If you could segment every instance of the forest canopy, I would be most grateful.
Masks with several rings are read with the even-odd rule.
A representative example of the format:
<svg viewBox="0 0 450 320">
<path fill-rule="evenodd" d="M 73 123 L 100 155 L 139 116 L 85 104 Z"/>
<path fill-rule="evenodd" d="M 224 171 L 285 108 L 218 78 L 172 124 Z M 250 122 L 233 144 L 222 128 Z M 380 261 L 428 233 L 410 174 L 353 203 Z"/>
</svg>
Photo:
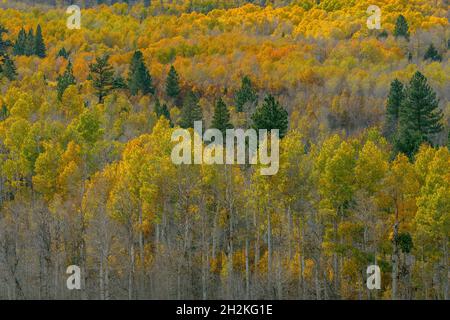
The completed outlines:
<svg viewBox="0 0 450 320">
<path fill-rule="evenodd" d="M 0 5 L 0 298 L 17 299 L 122 298 L 157 299 L 449 299 L 450 173 L 450 86 L 448 5 L 446 1 L 412 0 L 350 1 L 346 0 L 244 1 L 207 0 L 165 1 L 81 1 L 81 29 L 66 28 L 68 1 L 49 1 L 3 1 Z M 261 177 L 258 166 L 240 165 L 204 165 L 178 166 L 171 163 L 172 132 L 180 127 L 188 129 L 200 119 L 206 128 L 279 128 L 281 133 L 279 174 Z M 67 291 L 65 269 L 70 265 L 81 266 L 83 290 Z M 367 265 L 378 264 L 382 274 L 382 289 L 369 291 L 365 284 Z M 381 8 L 381 30 L 367 28 L 367 8 L 374 3 Z"/>
</svg>

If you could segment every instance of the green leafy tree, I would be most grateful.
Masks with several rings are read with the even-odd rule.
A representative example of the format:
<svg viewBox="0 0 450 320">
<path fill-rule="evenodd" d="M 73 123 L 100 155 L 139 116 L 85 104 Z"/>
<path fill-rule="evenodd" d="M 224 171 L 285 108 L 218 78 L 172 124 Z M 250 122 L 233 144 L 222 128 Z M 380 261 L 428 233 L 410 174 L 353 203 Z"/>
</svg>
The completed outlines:
<svg viewBox="0 0 450 320">
<path fill-rule="evenodd" d="M 235 97 L 236 109 L 239 113 L 240 112 L 244 111 L 244 107 L 247 103 L 253 105 L 255 104 L 258 98 L 255 90 L 249 77 L 247 76 L 243 76 L 241 84 L 241 88 L 237 91 Z"/>
<path fill-rule="evenodd" d="M 226 131 L 226 129 L 230 129 L 234 127 L 233 126 L 230 122 L 230 114 L 228 109 L 222 98 L 219 98 L 216 103 L 212 122 L 212 128 L 219 129 L 224 135 Z"/>
<path fill-rule="evenodd" d="M 252 116 L 253 124 L 253 128 L 257 130 L 261 129 L 265 129 L 269 130 L 274 129 L 279 129 L 280 138 L 284 137 L 287 131 L 288 127 L 288 114 L 287 112 L 272 95 L 268 94 L 266 97 L 262 106 L 256 109 L 255 113 Z"/>
<path fill-rule="evenodd" d="M 442 110 L 439 109 L 438 102 L 436 95 L 432 88 L 428 85 L 426 77 L 418 71 L 413 76 L 406 91 L 405 99 L 400 108 L 399 123 L 399 127 L 396 138 L 395 147 L 396 151 L 405 153 L 408 157 L 412 158 L 414 154 L 418 151 L 420 144 L 424 142 L 431 143 L 432 137 L 443 129 L 441 121 L 443 117 Z"/>
<path fill-rule="evenodd" d="M 69 60 L 69 62 L 63 75 L 58 76 L 57 81 L 57 86 L 58 98 L 60 101 L 62 97 L 65 90 L 71 85 L 72 85 L 76 84 L 76 80 L 73 74 L 73 71 L 71 62 Z"/>
<path fill-rule="evenodd" d="M 97 58 L 95 63 L 90 64 L 89 67 L 90 70 L 89 79 L 93 81 L 93 85 L 96 91 L 99 103 L 102 103 L 104 98 L 115 88 L 113 67 L 108 63 L 109 57 L 108 55 L 104 55 Z"/>
<path fill-rule="evenodd" d="M 34 38 L 34 54 L 41 58 L 44 58 L 46 55 L 46 47 L 43 39 L 41 27 L 42 26 L 38 25 L 36 30 L 36 34 Z"/>
<path fill-rule="evenodd" d="M 167 96 L 176 100 L 178 99 L 180 94 L 179 79 L 178 73 L 172 65 L 170 68 L 168 75 L 166 79 L 166 94 Z"/>
<path fill-rule="evenodd" d="M 203 116 L 202 117 L 202 112 L 201 108 L 198 103 L 198 99 L 194 92 L 189 91 L 184 99 L 180 117 L 179 125 L 183 128 L 192 128 L 194 124 L 194 121 L 201 121 Z"/>
<path fill-rule="evenodd" d="M 140 92 L 145 95 L 146 94 L 154 94 L 155 90 L 152 84 L 152 79 L 147 68 L 144 63 L 143 56 L 141 51 L 135 51 L 134 55 L 133 55 L 130 67 L 130 71 L 128 79 L 128 87 L 132 95 L 136 95 Z"/>
<path fill-rule="evenodd" d="M 397 37 L 403 37 L 409 40 L 409 35 L 410 35 L 409 31 L 409 27 L 408 23 L 406 19 L 403 15 L 399 15 L 398 19 L 397 17 L 394 33 L 394 36 Z"/>
</svg>

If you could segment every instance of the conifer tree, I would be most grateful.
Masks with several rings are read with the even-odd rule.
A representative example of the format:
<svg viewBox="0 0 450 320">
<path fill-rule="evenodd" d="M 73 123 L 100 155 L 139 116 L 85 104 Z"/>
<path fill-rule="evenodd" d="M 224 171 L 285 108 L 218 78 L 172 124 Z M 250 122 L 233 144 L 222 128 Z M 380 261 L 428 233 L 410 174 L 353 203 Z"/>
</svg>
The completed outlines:
<svg viewBox="0 0 450 320">
<path fill-rule="evenodd" d="M 403 15 L 399 15 L 398 19 L 397 17 L 394 33 L 394 36 L 397 37 L 403 37 L 409 40 L 409 34 L 410 36 L 408 23 L 406 19 Z"/>
<path fill-rule="evenodd" d="M 128 79 L 128 87 L 132 95 L 136 95 L 140 92 L 145 95 L 146 94 L 154 94 L 155 90 L 152 84 L 152 79 L 147 68 L 144 63 L 143 56 L 141 51 L 136 51 L 133 56 L 130 66 L 130 71 Z"/>
<path fill-rule="evenodd" d="M 46 55 L 46 49 L 42 34 L 41 26 L 38 24 L 36 31 L 36 34 L 34 38 L 34 54 L 41 58 L 44 58 Z"/>
<path fill-rule="evenodd" d="M 288 127 L 288 113 L 270 93 L 266 97 L 262 106 L 256 109 L 255 113 L 252 116 L 253 124 L 253 128 L 257 130 L 261 129 L 265 129 L 269 130 L 274 129 L 279 129 L 280 138 L 284 137 L 287 131 Z"/>
<path fill-rule="evenodd" d="M 198 99 L 194 92 L 189 91 L 184 99 L 179 122 L 180 127 L 185 128 L 192 128 L 194 125 L 194 121 L 201 121 L 203 116 L 202 117 L 202 112 L 201 108 L 198 104 Z"/>
<path fill-rule="evenodd" d="M 6 119 L 8 117 L 9 113 L 7 106 L 4 104 L 2 104 L 2 106 L 0 110 L 0 121 L 2 121 Z"/>
<path fill-rule="evenodd" d="M 60 101 L 62 97 L 65 90 L 71 85 L 72 85 L 76 84 L 76 80 L 73 74 L 73 71 L 71 62 L 69 61 L 66 69 L 62 76 L 58 76 L 57 81 L 57 86 L 58 98 Z"/>
<path fill-rule="evenodd" d="M 65 57 L 63 58 L 67 59 L 69 58 L 69 54 L 63 46 L 59 51 L 57 55 L 59 57 Z"/>
<path fill-rule="evenodd" d="M 397 78 L 391 82 L 390 91 L 388 97 L 386 108 L 385 136 L 388 138 L 392 138 L 396 131 L 398 126 L 399 112 L 400 108 L 405 96 L 404 90 L 404 86 Z"/>
<path fill-rule="evenodd" d="M 16 69 L 15 65 L 13 61 L 10 57 L 9 55 L 5 55 L 3 59 L 3 64 L 1 67 L 2 74 L 9 80 L 11 81 L 16 79 L 17 75 Z"/>
<path fill-rule="evenodd" d="M 8 30 L 1 25 L 0 26 L 0 74 L 2 77 L 4 76 L 10 80 L 14 80 L 17 74 L 16 72 L 16 68 L 13 61 L 9 55 L 9 49 L 12 45 L 11 41 L 7 40 L 3 40 L 3 34 L 8 33 Z"/>
<path fill-rule="evenodd" d="M 442 57 L 434 46 L 433 44 L 430 44 L 424 56 L 424 60 L 438 61 L 442 61 Z"/>
<path fill-rule="evenodd" d="M 13 50 L 13 54 L 16 55 L 23 55 L 25 54 L 26 42 L 27 36 L 25 30 L 22 28 L 19 32 L 18 37 L 14 45 Z"/>
<path fill-rule="evenodd" d="M 102 103 L 104 98 L 115 88 L 114 79 L 114 72 L 112 66 L 108 63 L 109 55 L 104 55 L 97 58 L 95 63 L 90 64 L 89 67 L 90 70 L 89 79 L 93 81 L 93 85 L 96 90 L 96 94 L 98 98 L 98 102 Z"/>
<path fill-rule="evenodd" d="M 447 147 L 450 151 L 450 129 L 448 133 L 447 143 Z"/>
<path fill-rule="evenodd" d="M 230 122 L 230 115 L 227 107 L 222 98 L 219 98 L 216 103 L 212 122 L 211 127 L 217 129 L 218 129 L 224 134 L 226 133 L 226 129 L 230 129 L 234 127 L 232 125 Z"/>
<path fill-rule="evenodd" d="M 242 79 L 241 84 L 241 88 L 237 91 L 235 97 L 236 109 L 239 113 L 240 112 L 244 111 L 244 105 L 248 103 L 252 104 L 256 103 L 256 102 L 258 98 L 255 90 L 252 85 L 250 78 L 248 76 L 244 76 Z"/>
<path fill-rule="evenodd" d="M 25 45 L 24 54 L 27 56 L 32 56 L 34 53 L 35 47 L 34 32 L 32 28 L 28 31 L 25 41 Z"/>
<path fill-rule="evenodd" d="M 173 65 L 170 68 L 166 81 L 166 94 L 167 96 L 176 100 L 179 98 L 180 91 L 179 82 L 179 78 L 178 74 Z"/>
<path fill-rule="evenodd" d="M 8 33 L 8 31 L 4 26 L 0 25 L 0 58 L 1 58 L 8 54 L 8 50 L 12 45 L 10 41 L 8 40 L 4 40 L 3 38 L 3 34 Z"/>
<path fill-rule="evenodd" d="M 399 117 L 399 126 L 394 147 L 397 152 L 404 152 L 411 160 L 423 142 L 432 143 L 432 139 L 434 135 L 442 131 L 443 127 L 441 121 L 443 117 L 442 110 L 439 109 L 438 102 L 436 95 L 432 88 L 428 85 L 426 77 L 418 71 L 413 76 L 407 89 L 404 101 L 401 105 Z"/>
<path fill-rule="evenodd" d="M 170 123 L 172 124 L 170 113 L 166 104 L 161 105 L 159 99 L 156 99 L 155 105 L 154 107 L 154 111 L 159 119 L 162 116 L 169 120 Z"/>
</svg>

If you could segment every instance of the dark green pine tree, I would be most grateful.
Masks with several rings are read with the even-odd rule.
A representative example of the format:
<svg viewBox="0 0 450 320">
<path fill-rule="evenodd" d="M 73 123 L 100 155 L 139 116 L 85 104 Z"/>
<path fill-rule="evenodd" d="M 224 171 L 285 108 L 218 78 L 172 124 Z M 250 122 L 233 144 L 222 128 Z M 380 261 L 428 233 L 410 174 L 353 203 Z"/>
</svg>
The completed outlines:
<svg viewBox="0 0 450 320">
<path fill-rule="evenodd" d="M 57 57 L 62 57 L 66 59 L 70 58 L 69 57 L 69 54 L 63 46 L 59 51 L 57 55 Z"/>
<path fill-rule="evenodd" d="M 410 36 L 408 23 L 406 19 L 403 15 L 399 15 L 398 19 L 397 17 L 394 33 L 394 36 L 397 37 L 403 37 L 409 40 L 409 34 Z"/>
<path fill-rule="evenodd" d="M 41 27 L 38 23 L 38 25 L 36 30 L 36 34 L 34 40 L 34 54 L 41 58 L 44 58 L 46 55 L 46 47 L 43 39 Z"/>
<path fill-rule="evenodd" d="M 24 53 L 26 56 L 30 56 L 34 55 L 35 46 L 34 33 L 33 29 L 31 28 L 28 32 L 26 36 L 25 44 L 25 48 Z"/>
<path fill-rule="evenodd" d="M 154 94 L 155 90 L 152 84 L 152 79 L 146 66 L 145 65 L 142 52 L 138 50 L 134 54 L 131 61 L 130 67 L 130 71 L 128 79 L 128 87 L 132 95 L 136 95 L 140 92 L 145 95 L 148 94 Z"/>
<path fill-rule="evenodd" d="M 8 54 L 8 50 L 12 45 L 12 43 L 8 40 L 4 40 L 2 35 L 8 33 L 8 30 L 2 25 L 0 25 L 0 58 L 2 58 Z"/>
<path fill-rule="evenodd" d="M 390 140 L 393 138 L 398 127 L 399 111 L 405 97 L 404 86 L 398 79 L 395 79 L 391 84 L 386 106 L 386 119 L 384 131 L 386 137 Z"/>
<path fill-rule="evenodd" d="M 234 127 L 233 126 L 230 122 L 230 114 L 228 109 L 222 98 L 219 98 L 216 103 L 213 117 L 211 127 L 217 129 L 218 129 L 224 134 L 226 133 L 226 129 L 230 129 Z"/>
<path fill-rule="evenodd" d="M 247 103 L 252 104 L 254 105 L 257 101 L 258 98 L 255 90 L 252 85 L 250 78 L 248 76 L 244 76 L 241 81 L 241 88 L 237 91 L 235 97 L 236 109 L 239 113 L 240 112 L 244 111 L 244 107 Z"/>
<path fill-rule="evenodd" d="M 70 85 L 74 85 L 76 84 L 76 80 L 73 74 L 73 71 L 71 62 L 69 61 L 65 71 L 62 75 L 58 76 L 57 81 L 57 85 L 58 99 L 61 100 L 64 92 Z"/>
<path fill-rule="evenodd" d="M 192 128 L 194 125 L 194 121 L 201 121 L 203 116 L 201 108 L 198 103 L 198 99 L 196 95 L 191 91 L 189 91 L 184 99 L 179 122 L 180 127 L 185 128 Z"/>
<path fill-rule="evenodd" d="M 166 80 L 166 93 L 167 97 L 174 99 L 176 102 L 179 98 L 180 92 L 179 82 L 179 78 L 178 74 L 173 65 L 172 65 L 168 73 Z"/>
<path fill-rule="evenodd" d="M 425 142 L 432 144 L 432 139 L 434 135 L 442 131 L 443 127 L 441 121 L 443 117 L 442 110 L 439 109 L 438 102 L 436 95 L 432 88 L 428 85 L 426 77 L 417 71 L 413 76 L 406 91 L 404 102 L 401 105 L 399 113 L 399 125 L 394 146 L 395 152 L 402 152 L 412 159 L 422 143 Z"/>
<path fill-rule="evenodd" d="M 93 81 L 93 87 L 95 88 L 99 103 L 102 103 L 104 98 L 115 88 L 114 75 L 113 67 L 108 63 L 109 55 L 104 55 L 97 58 L 95 63 L 90 64 L 89 67 L 90 70 L 89 79 Z"/>
<path fill-rule="evenodd" d="M 448 133 L 447 147 L 450 151 L 450 129 Z"/>
<path fill-rule="evenodd" d="M 430 45 L 426 52 L 424 56 L 424 60 L 438 61 L 442 61 L 442 57 L 432 43 Z"/>
<path fill-rule="evenodd" d="M 172 126 L 171 116 L 170 118 L 170 113 L 166 104 L 161 105 L 159 99 L 156 99 L 155 105 L 154 107 L 154 111 L 158 119 L 159 118 L 162 116 L 166 118 L 170 123 Z"/>
<path fill-rule="evenodd" d="M 126 82 L 124 78 L 119 75 L 113 78 L 113 89 L 128 89 L 128 87 Z"/>
<path fill-rule="evenodd" d="M 25 30 L 22 28 L 19 32 L 18 37 L 14 45 L 13 50 L 13 54 L 16 55 L 25 55 L 26 42 L 27 36 Z"/>
<path fill-rule="evenodd" d="M 16 69 L 15 65 L 13 61 L 10 57 L 9 55 L 5 55 L 3 59 L 3 64 L 1 67 L 2 74 L 9 80 L 11 81 L 16 79 L 17 75 Z"/>
<path fill-rule="evenodd" d="M 0 26 L 0 77 L 6 76 L 9 80 L 13 80 L 17 77 L 16 68 L 13 61 L 9 55 L 9 49 L 12 45 L 11 41 L 3 39 L 3 34 L 8 33 L 8 30 L 1 25 Z"/>
<path fill-rule="evenodd" d="M 288 126 L 288 113 L 271 94 L 270 94 L 265 97 L 264 102 L 262 106 L 257 108 L 255 112 L 252 116 L 253 124 L 253 128 L 257 130 L 261 129 L 265 129 L 269 130 L 274 129 L 279 129 L 280 138 L 284 137 L 287 132 Z"/>
<path fill-rule="evenodd" d="M 6 119 L 8 117 L 9 113 L 7 106 L 4 104 L 2 104 L 2 106 L 0 110 L 0 121 L 2 121 Z"/>
</svg>

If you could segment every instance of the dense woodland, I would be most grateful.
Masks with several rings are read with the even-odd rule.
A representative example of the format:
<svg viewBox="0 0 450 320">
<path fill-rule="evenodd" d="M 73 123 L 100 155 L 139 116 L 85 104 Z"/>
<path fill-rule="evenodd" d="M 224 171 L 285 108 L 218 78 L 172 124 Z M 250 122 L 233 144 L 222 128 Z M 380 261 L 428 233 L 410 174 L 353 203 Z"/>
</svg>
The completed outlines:
<svg viewBox="0 0 450 320">
<path fill-rule="evenodd" d="M 434 299 L 449 299 L 450 175 L 450 86 L 448 2 L 439 0 L 342 0 L 254 1 L 194 0 L 176 1 L 3 1 L 0 5 L 0 299 Z M 261 176 L 257 165 L 173 165 L 171 134 L 176 127 L 190 128 L 195 120 L 223 131 L 229 128 L 280 128 L 280 172 L 272 176 Z M 65 9 L 72 2 L 82 6 L 81 30 L 67 29 Z M 374 263 L 382 269 L 382 289 L 366 289 L 366 267 Z M 66 267 L 77 264 L 82 269 L 82 290 L 67 290 Z M 367 29 L 367 6 L 374 4 L 382 8 L 381 30 Z"/>
</svg>

